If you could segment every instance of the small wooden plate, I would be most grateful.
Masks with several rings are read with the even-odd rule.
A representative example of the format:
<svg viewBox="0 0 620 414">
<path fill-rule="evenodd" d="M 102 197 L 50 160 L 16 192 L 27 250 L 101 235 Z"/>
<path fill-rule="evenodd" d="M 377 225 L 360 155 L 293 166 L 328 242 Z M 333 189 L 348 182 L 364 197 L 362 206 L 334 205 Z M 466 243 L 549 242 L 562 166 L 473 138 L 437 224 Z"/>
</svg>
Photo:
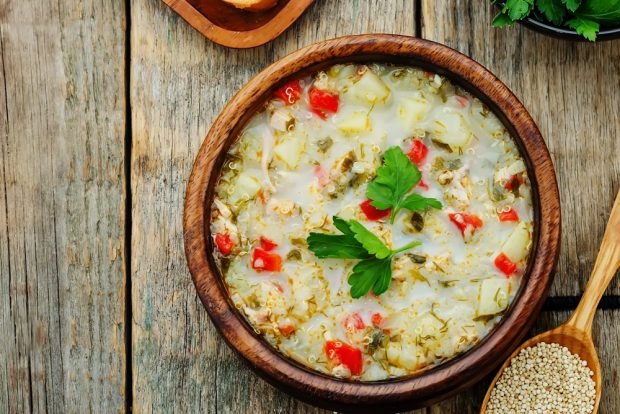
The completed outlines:
<svg viewBox="0 0 620 414">
<path fill-rule="evenodd" d="M 234 48 L 250 48 L 262 45 L 274 39 L 282 33 L 301 16 L 301 15 L 315 0 L 280 0 L 274 8 L 260 12 L 250 12 L 241 10 L 225 3 L 221 0 L 163 0 L 166 4 L 180 15 L 184 20 L 209 39 L 221 45 Z"/>
</svg>

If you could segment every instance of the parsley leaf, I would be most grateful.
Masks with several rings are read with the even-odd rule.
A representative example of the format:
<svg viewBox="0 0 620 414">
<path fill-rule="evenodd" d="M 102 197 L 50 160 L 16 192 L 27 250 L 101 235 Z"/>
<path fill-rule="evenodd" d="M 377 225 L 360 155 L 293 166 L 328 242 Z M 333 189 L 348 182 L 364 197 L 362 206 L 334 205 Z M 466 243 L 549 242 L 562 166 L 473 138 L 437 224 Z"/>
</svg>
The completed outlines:
<svg viewBox="0 0 620 414">
<path fill-rule="evenodd" d="M 514 22 L 509 18 L 510 17 L 502 12 L 499 12 L 494 18 L 492 22 L 492 26 L 495 27 L 504 27 L 512 24 Z"/>
<path fill-rule="evenodd" d="M 383 259 L 387 257 L 393 252 L 375 235 L 358 222 L 350 219 L 349 224 L 350 229 L 355 233 L 355 238 L 370 254 L 374 255 L 379 259 Z"/>
<path fill-rule="evenodd" d="M 357 240 L 347 221 L 335 216 L 333 219 L 335 227 L 343 233 L 342 235 L 311 232 L 307 238 L 307 242 L 310 249 L 318 258 L 332 258 L 355 259 L 364 259 L 372 256 L 367 249 Z"/>
<path fill-rule="evenodd" d="M 319 258 L 363 259 L 353 267 L 352 273 L 347 281 L 351 286 L 350 291 L 352 298 L 358 298 L 366 294 L 371 288 L 375 294 L 379 295 L 385 292 L 389 286 L 392 276 L 391 265 L 393 257 L 397 254 L 419 245 L 419 241 L 414 241 L 400 248 L 393 250 L 389 248 L 375 235 L 358 222 L 354 220 L 347 221 L 338 217 L 333 216 L 334 226 L 344 234 L 327 234 L 311 232 L 307 239 L 310 250 Z"/>
<path fill-rule="evenodd" d="M 415 212 L 422 212 L 427 210 L 431 208 L 437 209 L 441 209 L 442 205 L 440 201 L 434 198 L 428 198 L 421 195 L 417 193 L 412 193 L 405 198 L 402 203 L 402 207 Z"/>
<path fill-rule="evenodd" d="M 549 21 L 557 25 L 561 25 L 564 19 L 566 13 L 566 9 L 563 7 L 562 0 L 536 0 L 536 5 L 537 7 Z"/>
<path fill-rule="evenodd" d="M 588 0 L 582 4 L 577 13 L 578 16 L 602 23 L 616 23 L 620 22 L 620 0 Z"/>
<path fill-rule="evenodd" d="M 574 12 L 578 9 L 581 3 L 581 0 L 562 0 L 562 2 L 566 7 L 569 11 Z"/>
<path fill-rule="evenodd" d="M 351 286 L 350 293 L 353 298 L 359 298 L 368 293 L 371 288 L 376 295 L 384 293 L 387 289 L 391 280 L 392 273 L 391 268 L 391 257 L 382 259 L 372 258 L 361 261 L 354 266 L 352 273 L 348 278 L 348 282 Z"/>
<path fill-rule="evenodd" d="M 392 209 L 390 218 L 390 222 L 393 223 L 397 213 L 403 207 L 414 211 L 425 211 L 428 207 L 437 208 L 441 208 L 441 203 L 435 199 L 428 199 L 418 194 L 416 194 L 418 202 L 403 203 L 415 194 L 415 192 L 405 199 L 406 194 L 421 180 L 421 174 L 416 165 L 414 165 L 400 147 L 395 146 L 388 149 L 384 154 L 384 161 L 382 166 L 377 169 L 377 177 L 367 186 L 366 195 L 371 201 L 372 206 L 381 210 Z M 420 199 L 431 200 L 427 202 L 421 202 Z M 421 210 L 417 206 L 424 206 Z"/>
<path fill-rule="evenodd" d="M 503 12 L 508 14 L 508 15 L 512 21 L 520 20 L 527 16 L 532 11 L 533 7 L 533 0 L 507 0 Z"/>
<path fill-rule="evenodd" d="M 591 41 L 596 41 L 596 36 L 599 30 L 599 24 L 593 21 L 586 18 L 576 17 L 565 22 L 568 26 L 576 30 L 577 33 L 583 36 L 587 39 Z"/>
</svg>

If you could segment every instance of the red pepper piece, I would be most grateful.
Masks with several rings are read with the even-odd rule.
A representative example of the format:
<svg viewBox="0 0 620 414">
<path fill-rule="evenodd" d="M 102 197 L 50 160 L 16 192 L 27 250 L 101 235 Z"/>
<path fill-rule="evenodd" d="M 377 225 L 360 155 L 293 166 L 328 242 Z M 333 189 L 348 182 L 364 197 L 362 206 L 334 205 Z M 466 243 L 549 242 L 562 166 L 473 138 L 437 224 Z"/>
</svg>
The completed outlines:
<svg viewBox="0 0 620 414">
<path fill-rule="evenodd" d="M 302 88 L 298 80 L 294 80 L 287 83 L 275 91 L 274 95 L 288 105 L 293 104 L 299 100 L 302 94 Z"/>
<path fill-rule="evenodd" d="M 386 318 L 381 315 L 381 314 L 377 312 L 372 314 L 371 319 L 372 324 L 376 327 L 380 327 L 385 323 L 386 319 Z"/>
<path fill-rule="evenodd" d="M 519 221 L 519 217 L 517 212 L 512 207 L 511 209 L 505 212 L 503 212 L 499 213 L 499 220 L 502 222 L 517 222 Z"/>
<path fill-rule="evenodd" d="M 428 184 L 422 179 L 422 181 L 421 179 L 417 185 L 417 186 L 423 189 L 424 190 L 428 190 L 429 188 Z"/>
<path fill-rule="evenodd" d="M 215 236 L 215 242 L 218 249 L 222 255 L 227 256 L 232 250 L 234 246 L 234 242 L 231 239 L 230 235 L 228 234 L 217 233 Z"/>
<path fill-rule="evenodd" d="M 260 240 L 260 244 L 262 249 L 266 251 L 270 251 L 274 249 L 278 246 L 277 243 L 276 243 L 269 239 L 261 235 Z"/>
<path fill-rule="evenodd" d="M 511 176 L 509 180 L 506 182 L 505 187 L 506 190 L 511 191 L 517 190 L 524 181 L 522 175 L 518 174 L 516 174 Z"/>
<path fill-rule="evenodd" d="M 281 271 L 282 265 L 282 260 L 281 256 L 276 253 L 271 253 L 259 248 L 255 248 L 253 253 L 252 264 L 251 262 L 252 268 L 258 271 L 264 271 L 277 272 Z"/>
<path fill-rule="evenodd" d="M 354 314 L 348 315 L 347 316 L 344 320 L 343 326 L 344 324 L 345 329 L 350 330 L 361 330 L 365 328 L 366 327 L 362 319 L 359 314 L 355 313 Z"/>
<path fill-rule="evenodd" d="M 503 273 L 508 277 L 513 274 L 517 272 L 517 265 L 508 258 L 504 253 L 500 253 L 496 258 L 494 262 L 496 267 Z"/>
<path fill-rule="evenodd" d="M 428 148 L 424 143 L 424 142 L 418 139 L 414 139 L 411 143 L 411 146 L 407 154 L 411 161 L 419 167 L 423 164 L 429 152 Z"/>
<path fill-rule="evenodd" d="M 294 333 L 296 329 L 294 325 L 290 324 L 285 324 L 287 325 L 283 325 L 279 326 L 279 329 L 281 333 L 285 336 L 289 336 L 293 333 Z"/>
<path fill-rule="evenodd" d="M 389 216 L 391 212 L 391 209 L 384 210 L 380 210 L 371 205 L 371 200 L 368 199 L 360 204 L 360 207 L 365 216 L 370 220 L 376 221 L 384 218 Z"/>
<path fill-rule="evenodd" d="M 448 216 L 453 223 L 457 226 L 463 236 L 465 236 L 466 231 L 470 231 L 472 232 L 479 228 L 483 227 L 483 222 L 478 216 L 470 214 L 464 213 L 450 213 Z"/>
<path fill-rule="evenodd" d="M 335 340 L 331 340 L 326 342 L 324 349 L 327 357 L 333 365 L 344 365 L 348 368 L 352 375 L 361 375 L 363 364 L 362 354 L 361 350 L 343 342 Z"/>
<path fill-rule="evenodd" d="M 337 112 L 339 108 L 339 95 L 332 93 L 328 91 L 312 87 L 308 94 L 309 103 L 311 108 L 314 113 L 323 119 L 326 119 L 329 115 Z"/>
</svg>

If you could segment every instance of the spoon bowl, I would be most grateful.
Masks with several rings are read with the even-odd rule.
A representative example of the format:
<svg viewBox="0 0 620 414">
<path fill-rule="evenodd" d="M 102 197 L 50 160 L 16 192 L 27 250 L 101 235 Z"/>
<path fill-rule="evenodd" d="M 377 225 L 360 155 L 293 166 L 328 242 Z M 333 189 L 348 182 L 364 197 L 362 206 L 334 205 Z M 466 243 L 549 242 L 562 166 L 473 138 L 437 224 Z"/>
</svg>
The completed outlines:
<svg viewBox="0 0 620 414">
<path fill-rule="evenodd" d="M 501 367 L 492 382 L 485 396 L 480 412 L 482 414 L 486 413 L 491 394 L 497 382 L 511 362 L 523 349 L 535 346 L 540 343 L 557 344 L 565 347 L 573 354 L 577 355 L 586 362 L 593 374 L 592 378 L 595 383 L 596 392 L 593 413 L 597 413 L 602 391 L 602 378 L 600 364 L 592 338 L 592 324 L 596 311 L 597 306 L 606 288 L 613 278 L 620 265 L 620 191 L 616 198 L 601 245 L 593 271 L 580 302 L 570 319 L 559 327 L 540 334 L 528 340 L 515 350 Z"/>
</svg>

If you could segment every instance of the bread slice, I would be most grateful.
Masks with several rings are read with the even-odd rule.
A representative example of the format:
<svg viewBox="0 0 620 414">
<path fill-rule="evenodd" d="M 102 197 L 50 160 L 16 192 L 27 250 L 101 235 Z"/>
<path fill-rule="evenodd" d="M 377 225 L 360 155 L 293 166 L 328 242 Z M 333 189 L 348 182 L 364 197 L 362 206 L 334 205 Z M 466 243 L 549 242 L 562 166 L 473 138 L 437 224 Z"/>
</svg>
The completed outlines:
<svg viewBox="0 0 620 414">
<path fill-rule="evenodd" d="M 223 0 L 224 2 L 233 6 L 237 8 L 249 11 L 263 11 L 272 8 L 276 5 L 278 0 Z"/>
</svg>

